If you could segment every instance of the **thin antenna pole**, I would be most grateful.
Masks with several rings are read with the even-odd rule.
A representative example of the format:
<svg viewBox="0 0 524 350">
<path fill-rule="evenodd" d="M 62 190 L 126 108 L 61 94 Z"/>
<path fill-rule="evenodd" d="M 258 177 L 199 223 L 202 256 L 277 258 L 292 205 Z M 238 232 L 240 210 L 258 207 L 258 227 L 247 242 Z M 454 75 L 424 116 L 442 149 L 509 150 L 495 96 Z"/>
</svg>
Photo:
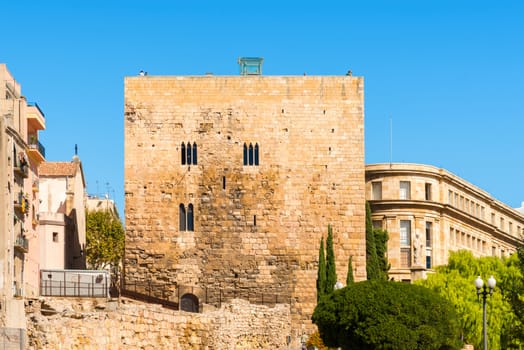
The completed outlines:
<svg viewBox="0 0 524 350">
<path fill-rule="evenodd" d="M 392 163 L 393 147 L 393 121 L 391 116 L 390 118 L 390 164 Z"/>
</svg>

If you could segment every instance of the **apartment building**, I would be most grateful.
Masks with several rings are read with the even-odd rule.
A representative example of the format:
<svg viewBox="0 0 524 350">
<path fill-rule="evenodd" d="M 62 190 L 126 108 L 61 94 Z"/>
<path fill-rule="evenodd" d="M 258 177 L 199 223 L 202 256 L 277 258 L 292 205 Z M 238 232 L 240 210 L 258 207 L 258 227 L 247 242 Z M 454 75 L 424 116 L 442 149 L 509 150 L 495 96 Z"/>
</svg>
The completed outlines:
<svg viewBox="0 0 524 350">
<path fill-rule="evenodd" d="M 39 249 L 38 244 L 38 213 L 39 209 L 38 170 L 40 164 L 45 158 L 45 150 L 39 140 L 39 131 L 45 130 L 45 116 L 36 103 L 28 103 L 21 92 L 21 87 L 8 70 L 5 64 L 0 64 L 0 181 L 2 188 L 0 195 L 0 325 L 7 330 L 25 329 L 23 296 L 38 296 Z"/>
<path fill-rule="evenodd" d="M 391 264 L 390 276 L 396 280 L 407 281 L 422 278 L 436 266 L 446 264 L 449 256 L 449 252 L 464 249 L 471 251 L 476 256 L 510 256 L 521 242 L 524 228 L 524 214 L 495 199 L 485 191 L 446 170 L 429 165 L 401 163 L 387 163 L 366 165 L 366 194 L 371 206 L 373 225 L 389 231 L 388 258 Z"/>
</svg>

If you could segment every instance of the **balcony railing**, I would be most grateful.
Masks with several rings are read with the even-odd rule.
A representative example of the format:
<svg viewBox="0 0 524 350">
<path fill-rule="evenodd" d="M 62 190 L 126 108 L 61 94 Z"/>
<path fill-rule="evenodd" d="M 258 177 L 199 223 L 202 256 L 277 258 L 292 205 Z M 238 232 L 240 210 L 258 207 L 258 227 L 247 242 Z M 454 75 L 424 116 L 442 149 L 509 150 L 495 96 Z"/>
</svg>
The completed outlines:
<svg viewBox="0 0 524 350">
<path fill-rule="evenodd" d="M 45 157 L 45 148 L 41 143 L 41 142 L 36 139 L 32 139 L 29 141 L 29 145 L 28 145 L 30 150 L 36 150 L 41 154 L 44 159 Z"/>
<path fill-rule="evenodd" d="M 27 253 L 29 245 L 29 241 L 24 237 L 26 236 L 18 235 L 14 243 L 15 248 L 17 248 Z"/>
</svg>

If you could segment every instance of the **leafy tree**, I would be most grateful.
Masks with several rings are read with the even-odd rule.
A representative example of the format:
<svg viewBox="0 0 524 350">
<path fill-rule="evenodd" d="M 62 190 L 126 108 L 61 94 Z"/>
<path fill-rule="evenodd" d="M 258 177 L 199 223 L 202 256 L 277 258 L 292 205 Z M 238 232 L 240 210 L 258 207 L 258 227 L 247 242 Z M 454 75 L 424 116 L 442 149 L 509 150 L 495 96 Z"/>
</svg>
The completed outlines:
<svg viewBox="0 0 524 350">
<path fill-rule="evenodd" d="M 349 287 L 338 290 L 321 300 L 315 309 L 312 319 L 318 327 L 322 339 L 327 346 L 366 350 L 379 349 L 412 350 L 423 349 L 457 349 L 460 341 L 456 326 L 456 315 L 451 304 L 432 290 L 416 285 L 380 280 L 368 280 L 353 284 Z"/>
<path fill-rule="evenodd" d="M 524 246 L 520 246 L 517 251 L 514 266 L 520 271 L 520 278 L 511 279 L 506 287 L 507 292 L 506 297 L 518 322 L 515 322 L 512 326 L 511 332 L 515 338 L 519 340 L 519 344 L 524 344 L 524 272 Z"/>
<path fill-rule="evenodd" d="M 498 281 L 493 295 L 487 301 L 488 313 L 487 311 L 488 337 L 489 347 L 495 349 L 508 349 L 521 348 L 522 344 L 517 331 L 522 325 L 511 308 L 508 298 L 510 291 L 521 292 L 518 282 L 522 280 L 522 275 L 518 267 L 518 257 L 515 255 L 507 259 L 502 259 L 495 257 L 488 257 L 476 258 L 468 251 L 451 252 L 447 265 L 436 268 L 436 273 L 429 275 L 426 280 L 420 280 L 415 283 L 431 288 L 453 304 L 458 316 L 459 322 L 458 326 L 462 337 L 465 342 L 473 345 L 477 349 L 482 349 L 482 301 L 477 297 L 474 282 L 477 276 L 482 276 L 485 281 L 492 274 Z"/>
<path fill-rule="evenodd" d="M 124 230 L 120 221 L 116 218 L 108 211 L 86 211 L 86 258 L 88 266 L 93 269 L 106 269 L 110 268 L 112 271 L 112 281 L 114 286 L 118 280 L 120 263 L 122 259 L 124 251 Z"/>
<path fill-rule="evenodd" d="M 349 286 L 350 284 L 354 283 L 353 267 L 352 262 L 352 256 L 350 256 L 349 259 L 348 265 L 348 269 L 346 281 L 346 286 Z"/>
<path fill-rule="evenodd" d="M 326 276 L 325 293 L 328 294 L 332 292 L 334 288 L 334 286 L 337 281 L 336 267 L 335 262 L 335 258 L 333 244 L 333 234 L 331 225 L 328 225 L 328 234 L 326 242 Z"/>
<path fill-rule="evenodd" d="M 375 235 L 374 235 L 369 202 L 366 202 L 366 266 L 367 278 L 368 280 L 383 279 L 380 270 L 375 240 Z"/>
<path fill-rule="evenodd" d="M 324 243 L 323 236 L 321 239 L 319 251 L 319 260 L 317 274 L 317 302 L 319 301 L 321 297 L 325 294 L 326 276 L 326 265 L 324 249 Z"/>
</svg>

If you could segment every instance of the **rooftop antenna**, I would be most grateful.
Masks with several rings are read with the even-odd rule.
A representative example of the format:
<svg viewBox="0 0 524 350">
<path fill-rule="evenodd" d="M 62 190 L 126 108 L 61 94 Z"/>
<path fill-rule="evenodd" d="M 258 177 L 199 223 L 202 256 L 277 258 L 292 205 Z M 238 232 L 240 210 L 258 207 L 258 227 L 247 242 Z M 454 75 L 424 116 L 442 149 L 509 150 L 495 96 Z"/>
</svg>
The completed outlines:
<svg viewBox="0 0 524 350">
<path fill-rule="evenodd" d="M 392 164 L 393 146 L 393 120 L 391 116 L 390 119 L 390 168 Z"/>
<path fill-rule="evenodd" d="M 78 155 L 78 147 L 76 143 L 75 146 L 75 156 Z"/>
</svg>

